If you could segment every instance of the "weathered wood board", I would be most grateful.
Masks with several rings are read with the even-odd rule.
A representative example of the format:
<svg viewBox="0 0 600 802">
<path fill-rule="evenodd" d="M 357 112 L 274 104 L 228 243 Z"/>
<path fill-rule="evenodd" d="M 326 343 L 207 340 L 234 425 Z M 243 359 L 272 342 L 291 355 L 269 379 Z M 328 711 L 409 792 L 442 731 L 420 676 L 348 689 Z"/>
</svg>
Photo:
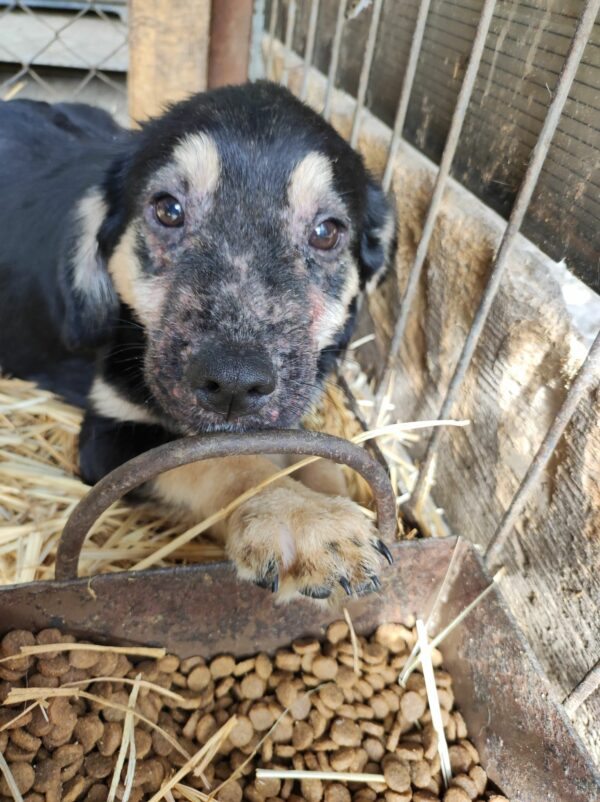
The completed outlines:
<svg viewBox="0 0 600 802">
<path fill-rule="evenodd" d="M 447 430 L 439 456 L 434 498 L 444 509 L 453 530 L 485 548 L 556 412 L 570 380 L 587 351 L 581 331 L 592 334 L 600 323 L 600 299 L 580 283 L 583 304 L 566 303 L 565 294 L 574 280 L 562 266 L 553 263 L 522 237 L 512 253 L 509 269 L 492 310 L 454 415 L 473 421 L 468 428 Z M 583 401 L 557 450 L 534 501 L 528 505 L 503 557 L 509 573 L 500 585 L 513 612 L 552 683 L 557 698 L 562 701 L 600 657 L 600 426 L 597 388 Z M 453 180 L 447 191 L 434 232 L 416 302 L 399 359 L 394 401 L 401 420 L 435 418 L 485 283 L 505 223 Z M 407 273 L 414 256 L 435 173 L 435 165 L 404 143 L 396 160 L 393 185 L 397 203 L 400 235 L 397 270 L 370 300 L 370 311 L 377 335 L 376 346 L 361 349 L 362 362 L 369 372 L 381 366 Z M 375 174 L 382 172 L 389 142 L 390 129 L 367 112 L 362 123 L 359 147 Z M 600 693 L 596 693 L 576 714 L 574 722 L 599 764 L 600 756 Z M 335 92 L 332 121 L 344 136 L 349 134 L 354 106 L 352 98 Z M 308 100 L 317 110 L 323 107 L 325 79 L 312 70 Z M 290 72 L 290 87 L 297 92 L 303 75 L 298 58 Z M 275 76 L 281 69 L 283 48 L 275 42 Z"/>
<path fill-rule="evenodd" d="M 130 115 L 134 123 L 159 114 L 163 111 L 167 103 L 177 101 L 206 88 L 207 81 L 208 50 L 211 0 L 199 0 L 194 3 L 172 3 L 167 0 L 129 0 L 129 65 L 128 86 Z"/>
<path fill-rule="evenodd" d="M 453 170 L 454 177 L 506 218 L 541 126 L 584 0 L 498 0 Z M 600 20 L 587 47 L 524 226 L 524 233 L 555 260 L 565 258 L 570 269 L 600 291 Z M 483 0 L 432 0 L 404 133 L 407 140 L 434 161 L 439 162 L 457 96 L 467 64 Z M 387 125 L 393 122 L 420 0 L 384 0 L 366 104 Z M 345 25 L 337 82 L 347 92 L 355 95 L 372 8 Z M 327 75 L 338 3 L 321 1 L 313 64 Z M 295 52 L 303 53 L 310 2 L 299 2 L 294 41 Z M 283 40 L 288 2 L 281 0 L 277 36 Z"/>
</svg>

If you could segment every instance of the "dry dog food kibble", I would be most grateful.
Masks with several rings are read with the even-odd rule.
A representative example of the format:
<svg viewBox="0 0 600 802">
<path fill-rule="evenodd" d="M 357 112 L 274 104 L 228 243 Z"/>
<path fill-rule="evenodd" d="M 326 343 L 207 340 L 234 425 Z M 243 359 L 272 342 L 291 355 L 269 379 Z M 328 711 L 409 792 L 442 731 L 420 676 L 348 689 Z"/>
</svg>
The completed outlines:
<svg viewBox="0 0 600 802">
<path fill-rule="evenodd" d="M 415 642 L 415 633 L 401 624 L 382 624 L 370 639 L 362 638 L 353 646 L 347 622 L 338 620 L 327 628 L 324 644 L 313 638 L 300 639 L 270 657 L 264 653 L 237 661 L 229 654 L 206 661 L 200 657 L 179 658 L 174 655 L 141 661 L 110 650 L 52 648 L 75 640 L 53 628 L 36 634 L 14 630 L 0 642 L 0 748 L 11 773 L 11 783 L 0 771 L 0 802 L 13 800 L 12 781 L 26 802 L 106 802 L 124 740 L 130 732 L 127 711 L 137 677 L 145 682 L 138 684 L 133 729 L 136 756 L 127 799 L 125 785 L 129 759 L 125 759 L 115 791 L 118 802 L 143 802 L 157 792 L 199 750 L 216 742 L 215 756 L 199 774 L 191 770 L 169 792 L 174 799 L 192 799 L 190 786 L 202 793 L 215 789 L 218 802 L 487 802 L 507 802 L 506 798 L 491 790 L 461 714 L 455 709 L 450 675 L 438 667 L 435 672 L 453 776 L 447 789 L 442 782 L 437 735 L 433 728 L 422 674 L 412 673 L 404 690 L 398 683 L 398 675 Z M 382 774 L 384 780 L 347 783 L 317 779 L 256 778 L 255 768 Z M 49 651 L 29 656 L 20 655 L 22 646 L 45 645 Z M 27 702 L 19 701 L 18 694 L 30 694 Z"/>
</svg>

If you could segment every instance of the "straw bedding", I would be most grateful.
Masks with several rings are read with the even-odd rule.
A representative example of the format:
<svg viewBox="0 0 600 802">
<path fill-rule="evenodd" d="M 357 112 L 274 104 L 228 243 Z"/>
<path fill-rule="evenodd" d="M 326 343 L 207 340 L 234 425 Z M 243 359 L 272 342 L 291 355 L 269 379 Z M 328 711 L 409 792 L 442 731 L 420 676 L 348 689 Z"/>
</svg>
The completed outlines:
<svg viewBox="0 0 600 802">
<path fill-rule="evenodd" d="M 6 584 L 53 578 L 56 544 L 70 512 L 89 489 L 77 476 L 77 438 L 83 412 L 28 383 L 13 379 L 0 379 L 0 582 Z M 128 569 L 160 547 L 168 539 L 185 530 L 185 526 L 169 520 L 164 511 L 147 504 L 136 506 L 120 503 L 111 508 L 95 527 L 84 547 L 81 560 L 82 574 Z M 222 558 L 222 549 L 205 539 L 187 545 L 171 557 L 173 561 L 207 561 Z"/>
</svg>

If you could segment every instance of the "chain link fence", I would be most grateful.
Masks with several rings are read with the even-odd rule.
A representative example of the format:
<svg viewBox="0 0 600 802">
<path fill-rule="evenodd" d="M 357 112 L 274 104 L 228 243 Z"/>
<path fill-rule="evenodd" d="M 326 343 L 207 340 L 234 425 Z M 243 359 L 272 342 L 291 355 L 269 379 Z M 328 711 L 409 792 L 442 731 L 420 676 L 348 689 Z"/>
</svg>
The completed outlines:
<svg viewBox="0 0 600 802">
<path fill-rule="evenodd" d="M 62 101 L 89 102 L 100 106 L 112 113 L 121 123 L 128 124 L 126 79 L 128 66 L 128 20 L 126 0 L 113 0 L 109 2 L 97 2 L 81 0 L 0 0 L 0 99 L 29 98 L 51 102 Z"/>
</svg>

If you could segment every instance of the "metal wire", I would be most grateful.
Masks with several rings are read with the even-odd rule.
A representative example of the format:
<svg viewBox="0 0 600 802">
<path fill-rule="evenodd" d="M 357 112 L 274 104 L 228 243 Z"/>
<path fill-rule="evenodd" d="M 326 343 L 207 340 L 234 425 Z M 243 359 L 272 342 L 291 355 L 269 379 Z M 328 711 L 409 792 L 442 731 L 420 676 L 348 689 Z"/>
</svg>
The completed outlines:
<svg viewBox="0 0 600 802">
<path fill-rule="evenodd" d="M 355 109 L 350 138 L 350 146 L 356 147 L 365 100 L 374 53 L 379 24 L 380 17 L 383 4 L 383 0 L 375 0 L 365 50 L 360 76 Z"/>
<path fill-rule="evenodd" d="M 290 55 L 292 51 L 292 45 L 296 19 L 296 10 L 297 12 L 296 0 L 289 0 L 287 12 L 283 68 L 280 82 L 282 86 L 287 87 L 289 75 L 289 65 Z"/>
<path fill-rule="evenodd" d="M 409 316 L 418 287 L 419 281 L 448 177 L 458 144 L 460 135 L 476 79 L 490 25 L 497 0 L 485 0 L 474 39 L 469 62 L 461 87 L 453 115 L 421 236 L 400 305 L 399 313 L 389 348 L 386 366 L 376 394 L 374 413 L 378 414 L 398 350 L 404 334 Z"/>
<path fill-rule="evenodd" d="M 393 165 L 397 154 L 399 143 L 403 130 L 415 76 L 418 61 L 421 50 L 425 27 L 431 0 L 421 0 L 414 31 L 406 71 L 404 77 L 389 150 L 386 165 L 382 182 L 385 192 L 389 192 L 393 170 Z"/>
<path fill-rule="evenodd" d="M 439 417 L 449 417 L 475 350 L 507 264 L 510 251 L 521 226 L 559 121 L 580 61 L 600 7 L 600 0 L 588 0 L 580 18 L 541 131 L 533 151 L 524 179 L 520 188 L 495 260 L 486 289 L 481 300 L 439 413 Z M 416 511 L 422 502 L 427 491 L 428 479 L 441 437 L 441 429 L 436 429 L 431 437 L 410 502 L 412 509 Z"/>
<path fill-rule="evenodd" d="M 65 23 L 56 28 L 49 24 L 44 15 L 45 8 L 33 9 L 25 2 L 13 3 L 0 15 L 3 19 L 13 11 L 31 19 L 48 30 L 48 38 L 36 52 L 25 60 L 20 54 L 12 52 L 4 43 L 5 51 L 13 57 L 16 63 L 21 65 L 17 72 L 0 84 L 0 96 L 9 97 L 16 93 L 10 90 L 23 79 L 30 78 L 42 88 L 49 98 L 57 98 L 58 94 L 50 84 L 44 80 L 38 72 L 43 65 L 39 63 L 41 57 L 54 45 L 58 43 L 65 52 L 75 56 L 79 63 L 71 70 L 78 71 L 85 70 L 87 74 L 70 95 L 73 99 L 95 78 L 104 82 L 120 93 L 125 95 L 125 90 L 101 71 L 105 64 L 126 45 L 127 39 L 126 26 L 121 18 L 116 19 L 106 13 L 91 0 L 72 13 L 62 10 L 68 15 Z M 92 63 L 84 47 L 74 47 L 61 35 L 89 13 L 111 26 L 118 33 L 122 34 L 122 40 L 98 61 Z"/>
<path fill-rule="evenodd" d="M 578 708 L 600 687 L 600 661 L 598 661 L 586 675 L 583 679 L 571 692 L 563 702 L 566 714 L 573 717 Z"/>
<path fill-rule="evenodd" d="M 265 61 L 262 56 L 263 50 L 263 35 L 265 28 L 266 0 L 254 0 L 253 4 L 249 59 L 248 66 L 248 81 L 254 81 L 265 76 L 264 71 Z M 268 45 L 270 53 L 271 46 L 270 40 Z M 272 4 L 276 1 L 272 0 Z"/>
<path fill-rule="evenodd" d="M 272 0 L 270 12 L 269 27 L 269 38 L 267 59 L 266 68 L 266 74 L 267 78 L 271 78 L 274 53 L 275 32 L 279 6 L 279 0 Z"/>
<path fill-rule="evenodd" d="M 492 569 L 496 564 L 501 551 L 513 529 L 517 519 L 531 495 L 563 433 L 585 393 L 600 375 L 600 332 L 593 343 L 586 359 L 580 368 L 568 391 L 565 399 L 525 475 L 520 486 L 488 546 L 486 553 L 486 561 Z"/>
<path fill-rule="evenodd" d="M 304 59 L 303 76 L 300 97 L 303 101 L 306 97 L 308 85 L 308 80 L 313 57 L 319 9 L 319 0 L 311 0 L 309 20 L 305 50 Z"/>
<path fill-rule="evenodd" d="M 324 118 L 329 122 L 331 113 L 331 105 L 340 54 L 342 37 L 345 23 L 346 9 L 348 0 L 339 0 L 335 31 L 332 46 L 331 57 L 329 67 L 323 114 Z"/>
</svg>

